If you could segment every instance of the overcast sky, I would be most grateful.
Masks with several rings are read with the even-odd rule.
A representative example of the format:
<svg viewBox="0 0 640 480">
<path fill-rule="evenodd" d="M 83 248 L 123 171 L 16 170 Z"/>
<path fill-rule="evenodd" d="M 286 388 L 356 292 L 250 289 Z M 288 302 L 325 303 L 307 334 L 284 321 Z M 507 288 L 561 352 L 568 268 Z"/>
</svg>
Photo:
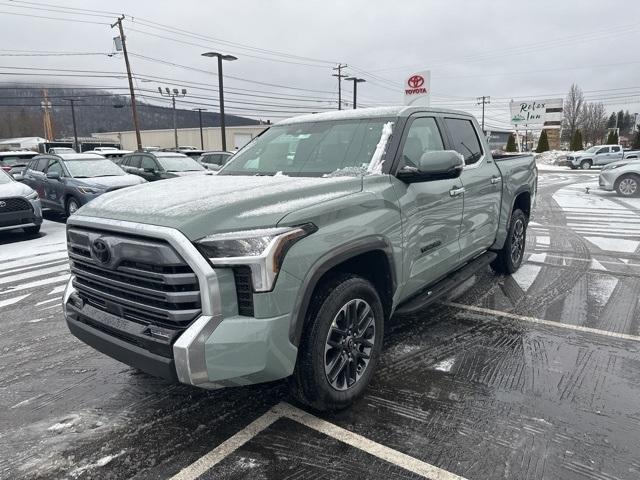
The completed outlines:
<svg viewBox="0 0 640 480">
<path fill-rule="evenodd" d="M 187 87 L 189 94 L 182 108 L 215 105 L 216 92 L 200 89 L 218 87 L 214 60 L 199 56 L 204 51 L 215 50 L 236 55 L 240 60 L 225 63 L 224 73 L 235 78 L 226 79 L 228 112 L 273 119 L 306 111 L 336 108 L 337 88 L 330 61 L 348 63 L 347 73 L 368 79 L 359 86 L 359 104 L 368 105 L 402 103 L 402 82 L 409 73 L 424 69 L 432 70 L 433 104 L 477 112 L 476 96 L 491 95 L 486 122 L 500 127 L 508 125 L 508 99 L 564 97 L 572 82 L 576 82 L 590 99 L 604 102 L 608 110 L 629 109 L 632 114 L 640 111 L 640 2 L 632 0 L 613 0 L 606 2 L 589 0 L 519 1 L 333 0 L 154 1 L 34 0 L 30 3 L 0 0 L 2 23 L 0 31 L 0 65 L 8 67 L 51 68 L 107 72 L 125 72 L 122 56 L 91 55 L 77 56 L 14 56 L 15 50 L 90 53 L 112 53 L 115 33 L 108 25 L 69 22 L 9 14 L 14 13 L 108 23 L 108 17 L 64 14 L 58 7 L 96 9 L 91 13 L 122 12 L 128 16 L 125 22 L 129 52 L 197 69 L 191 70 L 131 56 L 131 63 L 139 88 L 156 91 L 158 86 Z M 2 83 L 19 79 L 83 85 L 127 87 L 125 79 L 72 77 L 19 76 L 4 76 Z M 143 23 L 150 21 L 210 38 L 194 38 Z M 177 81 L 141 81 L 146 76 L 171 78 Z M 345 99 L 351 101 L 350 88 L 345 85 Z M 286 88 L 252 83 L 252 81 L 297 88 Z M 18 73 L 24 70 L 0 69 L 3 73 Z M 196 70 L 211 70 L 210 75 Z M 240 45 L 224 44 L 216 39 Z"/>
</svg>

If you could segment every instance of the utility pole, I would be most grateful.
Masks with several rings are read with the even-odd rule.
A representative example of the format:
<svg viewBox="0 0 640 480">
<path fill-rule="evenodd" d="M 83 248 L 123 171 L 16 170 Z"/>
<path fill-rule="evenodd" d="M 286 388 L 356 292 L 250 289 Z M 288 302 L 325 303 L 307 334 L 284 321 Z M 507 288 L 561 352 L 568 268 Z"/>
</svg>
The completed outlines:
<svg viewBox="0 0 640 480">
<path fill-rule="evenodd" d="M 177 120 L 176 101 L 176 97 L 183 97 L 187 95 L 187 90 L 183 88 L 180 93 L 176 87 L 172 90 L 166 87 L 164 93 L 161 87 L 158 87 L 158 90 L 161 96 L 166 97 L 170 97 L 172 102 L 173 116 L 173 126 L 174 132 L 175 148 L 178 149 L 178 143 Z"/>
<path fill-rule="evenodd" d="M 52 105 L 48 98 L 48 93 L 47 89 L 43 89 L 43 97 L 44 99 L 41 103 L 41 107 L 43 110 L 43 116 L 44 136 L 48 141 L 52 141 L 54 137 L 53 130 L 50 113 L 51 111 Z"/>
<path fill-rule="evenodd" d="M 201 142 L 201 149 L 204 150 L 203 130 L 202 115 L 202 111 L 206 111 L 208 109 L 202 108 L 195 108 L 194 111 L 198 111 L 199 121 L 200 136 Z"/>
<path fill-rule="evenodd" d="M 484 135 L 485 129 L 485 106 L 486 104 L 490 104 L 490 97 L 488 96 L 483 96 L 481 97 L 477 97 L 477 105 L 482 105 L 482 129 Z"/>
<path fill-rule="evenodd" d="M 134 128 L 136 133 L 137 149 L 142 151 L 142 143 L 138 119 L 136 102 L 132 76 L 127 50 L 126 45 L 126 41 L 122 24 L 122 20 L 126 17 L 123 15 L 117 19 L 116 23 L 112 24 L 110 28 L 114 28 L 117 25 L 119 29 L 121 46 L 124 56 L 127 73 L 130 92 Z M 118 45 L 116 41 L 116 48 L 118 51 Z"/>
<path fill-rule="evenodd" d="M 71 98 L 67 98 L 63 99 L 70 102 L 70 103 L 72 115 L 72 119 L 74 135 L 74 150 L 79 153 L 78 151 L 79 147 L 78 140 L 76 120 L 75 111 L 75 102 L 82 102 L 82 100 L 75 99 Z"/>
<path fill-rule="evenodd" d="M 333 74 L 331 75 L 338 78 L 338 110 L 342 109 L 341 83 L 342 79 L 347 77 L 347 75 L 342 74 L 342 69 L 348 67 L 348 65 L 339 63 L 336 68 L 334 66 L 333 70 L 338 72 L 337 74 Z"/>
<path fill-rule="evenodd" d="M 347 77 L 346 80 L 351 81 L 353 81 L 353 109 L 357 108 L 356 103 L 357 105 L 357 84 L 366 82 L 366 80 L 362 78 L 352 77 Z"/>
<path fill-rule="evenodd" d="M 218 81 L 220 112 L 221 138 L 222 148 L 223 151 L 227 151 L 226 138 L 226 123 L 224 109 L 223 77 L 223 66 L 222 61 L 234 61 L 238 58 L 232 55 L 227 55 L 216 52 L 206 52 L 201 55 L 207 57 L 217 57 L 218 75 Z"/>
</svg>

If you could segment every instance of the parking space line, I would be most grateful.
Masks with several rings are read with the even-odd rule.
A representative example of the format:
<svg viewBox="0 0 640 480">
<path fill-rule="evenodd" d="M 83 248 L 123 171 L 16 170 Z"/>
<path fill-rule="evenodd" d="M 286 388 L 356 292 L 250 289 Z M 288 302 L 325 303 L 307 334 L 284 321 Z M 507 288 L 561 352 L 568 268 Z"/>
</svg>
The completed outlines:
<svg viewBox="0 0 640 480">
<path fill-rule="evenodd" d="M 443 305 L 470 311 L 523 321 L 550 326 L 584 332 L 621 339 L 636 341 L 640 342 L 640 336 L 622 333 L 614 332 L 576 325 L 562 323 L 558 321 L 554 321 L 541 319 L 535 317 L 519 315 L 507 312 L 457 303 L 458 302 L 443 302 Z"/>
<path fill-rule="evenodd" d="M 169 480 L 195 480 L 210 469 L 267 428 L 280 418 L 287 418 L 367 453 L 394 465 L 428 479 L 435 480 L 467 480 L 462 477 L 412 457 L 368 439 L 360 435 L 328 422 L 286 403 L 282 402 L 251 423 L 208 453 L 175 475 Z"/>
</svg>

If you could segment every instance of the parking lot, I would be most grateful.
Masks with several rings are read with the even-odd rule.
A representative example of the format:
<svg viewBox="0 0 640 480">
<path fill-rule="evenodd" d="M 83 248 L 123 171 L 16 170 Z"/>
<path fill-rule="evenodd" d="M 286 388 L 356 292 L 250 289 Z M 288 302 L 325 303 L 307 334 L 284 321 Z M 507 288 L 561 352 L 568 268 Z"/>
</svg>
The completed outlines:
<svg viewBox="0 0 640 480">
<path fill-rule="evenodd" d="M 60 478 L 303 479 L 344 478 L 591 479 L 589 480 L 640 479 L 640 199 L 622 200 L 613 193 L 597 191 L 597 172 L 541 171 L 537 209 L 529 227 L 526 262 L 514 276 L 496 276 L 488 269 L 466 281 L 441 303 L 410 317 L 394 317 L 386 326 L 382 362 L 365 397 L 348 410 L 320 415 L 292 403 L 284 382 L 208 392 L 155 379 L 100 354 L 68 334 L 59 303 L 68 274 L 64 218 L 49 214 L 38 238 L 26 238 L 20 233 L 0 233 L 0 424 L 0 477 L 9 479 Z"/>
</svg>

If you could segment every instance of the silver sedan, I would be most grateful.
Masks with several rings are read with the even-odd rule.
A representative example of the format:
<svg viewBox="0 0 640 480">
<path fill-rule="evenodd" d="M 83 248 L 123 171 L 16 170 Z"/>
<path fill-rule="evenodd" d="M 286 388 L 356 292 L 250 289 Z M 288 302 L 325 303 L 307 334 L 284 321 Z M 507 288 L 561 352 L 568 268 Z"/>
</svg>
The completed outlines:
<svg viewBox="0 0 640 480">
<path fill-rule="evenodd" d="M 599 178 L 599 185 L 601 189 L 608 191 L 616 191 L 620 196 L 627 197 L 640 196 L 640 159 L 634 159 L 632 160 L 622 160 L 605 165 L 602 169 Z"/>
</svg>

